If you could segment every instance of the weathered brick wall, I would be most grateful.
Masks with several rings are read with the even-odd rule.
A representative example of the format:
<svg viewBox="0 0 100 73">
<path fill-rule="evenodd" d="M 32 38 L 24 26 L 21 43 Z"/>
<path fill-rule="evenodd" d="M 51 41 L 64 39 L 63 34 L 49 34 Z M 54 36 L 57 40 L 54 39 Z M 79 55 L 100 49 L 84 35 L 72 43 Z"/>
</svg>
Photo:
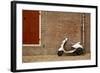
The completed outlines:
<svg viewBox="0 0 100 73">
<path fill-rule="evenodd" d="M 47 55 L 45 54 L 50 55 L 58 54 L 57 53 L 57 51 L 60 46 L 63 39 L 67 37 L 69 38 L 71 42 L 75 43 L 76 42 L 81 41 L 81 33 L 82 13 L 78 13 L 64 12 L 54 12 L 42 11 L 41 14 L 41 46 L 39 47 L 33 47 L 35 46 L 31 47 L 27 46 L 28 47 L 24 46 L 23 47 L 23 55 Z M 90 15 L 88 14 L 86 14 L 86 18 L 85 33 L 86 31 L 85 35 L 85 39 L 86 37 L 85 42 L 86 42 L 85 45 L 86 51 L 89 52 L 90 50 L 89 43 L 90 43 L 89 41 L 90 33 L 89 29 L 90 31 Z M 71 48 L 66 48 L 69 49 Z"/>
<path fill-rule="evenodd" d="M 86 52 L 90 52 L 90 48 L 91 50 L 90 45 L 90 41 L 91 43 L 90 38 L 90 31 L 91 33 L 90 28 L 91 27 L 90 24 L 91 24 L 90 21 L 90 14 L 85 14 L 85 40 L 84 47 L 86 48 Z"/>
</svg>

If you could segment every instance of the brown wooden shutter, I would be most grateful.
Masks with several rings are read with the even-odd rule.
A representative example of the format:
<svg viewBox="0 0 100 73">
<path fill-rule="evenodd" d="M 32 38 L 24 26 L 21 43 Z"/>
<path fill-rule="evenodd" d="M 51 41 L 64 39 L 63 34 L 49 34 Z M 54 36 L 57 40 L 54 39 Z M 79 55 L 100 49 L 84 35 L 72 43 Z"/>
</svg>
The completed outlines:
<svg viewBox="0 0 100 73">
<path fill-rule="evenodd" d="M 23 10 L 22 14 L 23 12 L 23 44 L 39 44 L 39 11 L 27 10 Z"/>
</svg>

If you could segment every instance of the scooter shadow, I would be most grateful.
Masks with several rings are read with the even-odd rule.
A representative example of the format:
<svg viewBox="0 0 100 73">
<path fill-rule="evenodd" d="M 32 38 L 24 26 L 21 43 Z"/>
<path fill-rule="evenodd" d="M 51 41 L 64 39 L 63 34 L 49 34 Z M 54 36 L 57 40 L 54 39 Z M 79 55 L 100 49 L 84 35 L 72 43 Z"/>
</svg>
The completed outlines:
<svg viewBox="0 0 100 73">
<path fill-rule="evenodd" d="M 80 55 L 79 55 L 75 53 L 66 53 L 68 54 L 65 53 L 61 56 L 83 56 L 87 53 L 84 53 Z"/>
</svg>

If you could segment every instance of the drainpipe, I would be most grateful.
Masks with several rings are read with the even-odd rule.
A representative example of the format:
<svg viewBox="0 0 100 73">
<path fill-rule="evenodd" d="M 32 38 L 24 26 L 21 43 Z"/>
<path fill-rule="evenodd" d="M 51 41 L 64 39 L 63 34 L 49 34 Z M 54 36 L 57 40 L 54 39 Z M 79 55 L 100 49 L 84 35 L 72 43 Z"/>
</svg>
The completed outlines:
<svg viewBox="0 0 100 73">
<path fill-rule="evenodd" d="M 83 13 L 82 16 L 82 20 L 81 33 L 81 37 L 83 48 L 84 46 L 85 40 L 84 42 L 85 38 L 85 33 L 84 35 L 85 31 L 85 13 Z"/>
</svg>

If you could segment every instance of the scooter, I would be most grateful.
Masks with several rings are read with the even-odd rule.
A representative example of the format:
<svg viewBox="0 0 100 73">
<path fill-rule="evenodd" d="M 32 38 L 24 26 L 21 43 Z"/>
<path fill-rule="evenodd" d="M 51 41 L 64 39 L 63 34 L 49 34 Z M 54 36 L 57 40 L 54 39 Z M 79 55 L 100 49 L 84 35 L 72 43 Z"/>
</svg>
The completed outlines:
<svg viewBox="0 0 100 73">
<path fill-rule="evenodd" d="M 58 56 L 62 56 L 64 52 L 66 54 L 71 54 L 80 55 L 85 53 L 85 49 L 83 47 L 80 43 L 81 42 L 78 42 L 71 46 L 71 47 L 73 50 L 66 51 L 64 47 L 64 45 L 68 40 L 68 38 L 65 38 L 62 42 L 62 43 L 59 49 L 58 50 L 57 54 Z"/>
</svg>

